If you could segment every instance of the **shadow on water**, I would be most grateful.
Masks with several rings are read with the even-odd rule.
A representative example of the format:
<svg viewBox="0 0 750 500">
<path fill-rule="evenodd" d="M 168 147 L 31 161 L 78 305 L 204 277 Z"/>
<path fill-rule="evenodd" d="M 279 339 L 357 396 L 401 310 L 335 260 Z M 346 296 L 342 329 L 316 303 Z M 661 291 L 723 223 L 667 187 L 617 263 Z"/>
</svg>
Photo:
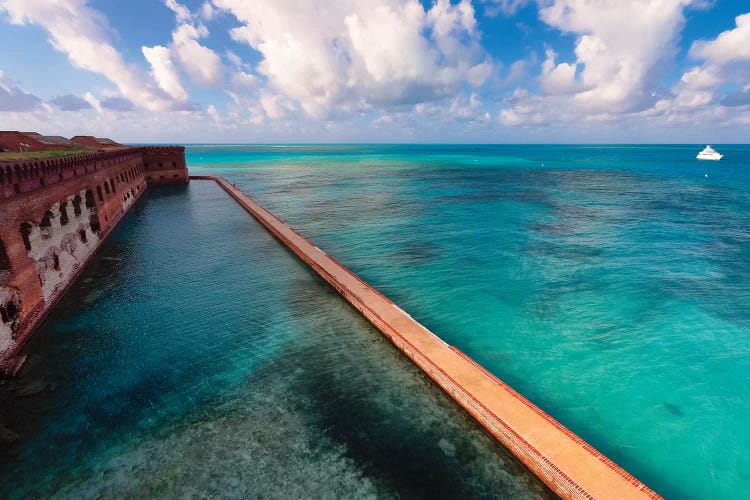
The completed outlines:
<svg viewBox="0 0 750 500">
<path fill-rule="evenodd" d="M 190 188 L 188 184 L 181 184 L 179 185 L 171 185 L 153 186 L 149 187 L 148 194 L 149 199 L 156 200 L 164 198 L 185 196 Z M 201 182 L 199 181 L 190 181 L 193 182 Z"/>
<path fill-rule="evenodd" d="M 7 498 L 39 497 L 80 498 L 120 497 L 393 498 L 475 497 L 546 498 L 551 493 L 490 437 L 372 327 L 212 184 L 193 182 L 189 188 L 167 187 L 151 190 L 93 260 L 26 349 L 30 357 L 21 378 L 0 388 L 0 431 L 14 442 L 0 458 L 0 496 Z M 411 259 L 431 251 L 417 246 Z"/>
<path fill-rule="evenodd" d="M 518 482 L 527 473 L 521 464 L 489 436 L 371 326 L 359 317 L 350 317 L 351 310 L 345 305 L 337 306 L 332 303 L 338 299 L 331 294 L 310 293 L 301 299 L 290 301 L 296 314 L 317 332 L 314 341 L 295 347 L 288 362 L 304 367 L 304 375 L 300 376 L 296 388 L 300 395 L 299 413 L 305 415 L 311 427 L 316 429 L 345 451 L 345 455 L 361 468 L 366 476 L 385 486 L 385 491 L 398 492 L 399 496 L 409 498 L 487 498 L 549 495 L 543 487 L 533 486 L 531 481 L 520 489 Z M 325 315 L 310 312 L 326 311 Z"/>
</svg>

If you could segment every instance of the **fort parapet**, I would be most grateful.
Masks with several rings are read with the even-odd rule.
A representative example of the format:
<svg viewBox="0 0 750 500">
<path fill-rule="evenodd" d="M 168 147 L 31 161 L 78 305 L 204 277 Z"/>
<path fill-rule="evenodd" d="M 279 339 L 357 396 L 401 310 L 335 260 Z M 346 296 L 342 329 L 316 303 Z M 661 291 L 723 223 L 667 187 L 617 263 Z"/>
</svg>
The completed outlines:
<svg viewBox="0 0 750 500">
<path fill-rule="evenodd" d="M 22 161 L 0 161 L 0 372 L 12 372 L 18 364 L 17 354 L 25 341 L 78 275 L 93 254 L 148 186 L 189 182 L 183 146 L 156 147 L 125 147 L 78 156 Z"/>
<path fill-rule="evenodd" d="M 187 168 L 184 156 L 184 147 L 144 147 L 142 154 L 146 180 L 150 184 L 183 184 L 189 181 Z"/>
</svg>

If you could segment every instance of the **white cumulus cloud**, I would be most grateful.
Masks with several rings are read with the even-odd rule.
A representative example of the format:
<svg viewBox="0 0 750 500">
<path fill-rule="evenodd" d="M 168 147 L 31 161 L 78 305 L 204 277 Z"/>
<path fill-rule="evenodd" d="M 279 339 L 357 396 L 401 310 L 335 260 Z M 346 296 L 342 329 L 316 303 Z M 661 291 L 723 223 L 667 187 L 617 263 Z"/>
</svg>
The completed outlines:
<svg viewBox="0 0 750 500">
<path fill-rule="evenodd" d="M 207 29 L 201 25 L 197 27 L 190 24 L 182 24 L 174 31 L 172 49 L 176 55 L 182 67 L 194 83 L 205 86 L 217 86 L 221 84 L 223 79 L 223 69 L 220 58 L 212 49 L 200 44 L 197 40 L 208 35 Z"/>
<path fill-rule="evenodd" d="M 165 0 L 165 5 L 175 13 L 178 26 L 172 33 L 172 41 L 168 47 L 157 45 L 152 47 L 142 46 L 142 53 L 151 66 L 153 77 L 164 91 L 178 101 L 187 102 L 188 94 L 181 81 L 180 70 L 187 74 L 192 82 L 202 86 L 220 86 L 223 82 L 223 66 L 219 57 L 212 49 L 200 44 L 198 40 L 208 36 L 208 30 L 186 6 L 174 0 Z M 207 5 L 210 9 L 210 4 L 204 4 L 204 11 Z M 205 12 L 200 15 L 205 16 Z"/>
<path fill-rule="evenodd" d="M 595 122 L 613 120 L 624 115 L 640 113 L 652 108 L 664 95 L 665 89 L 661 88 L 663 62 L 668 61 L 675 55 L 677 39 L 685 22 L 684 10 L 701 0 L 537 0 L 540 5 L 539 16 L 544 23 L 561 31 L 575 36 L 575 60 L 556 62 L 557 54 L 548 49 L 541 68 L 540 85 L 545 95 L 539 96 L 526 93 L 518 93 L 508 100 L 500 114 L 501 122 L 507 125 L 539 124 L 572 120 Z"/>
<path fill-rule="evenodd" d="M 555 0 L 540 10 L 540 17 L 545 23 L 564 32 L 576 34 L 578 38 L 575 46 L 576 64 L 581 64 L 580 83 L 586 89 L 576 95 L 576 103 L 593 111 L 632 111 L 648 107 L 651 103 L 652 79 L 660 61 L 673 54 L 676 37 L 684 23 L 683 9 L 690 4 L 692 0 Z"/>
<path fill-rule="evenodd" d="M 735 21 L 736 27 L 722 32 L 714 40 L 702 40 L 694 42 L 689 52 L 693 58 L 702 59 L 703 63 L 687 70 L 673 90 L 674 96 L 661 102 L 659 108 L 660 113 L 674 118 L 681 113 L 693 115 L 696 109 L 709 105 L 742 106 L 750 105 L 750 94 L 747 87 L 741 88 L 746 85 L 750 75 L 746 63 L 750 58 L 750 12 L 736 17 Z M 718 93 L 724 84 L 733 84 L 741 87 L 720 100 Z M 737 65 L 745 62 L 745 67 Z M 685 116 L 679 119 L 685 120 Z"/>
<path fill-rule="evenodd" d="M 108 36 L 109 28 L 105 18 L 96 10 L 88 6 L 86 0 L 0 0 L 0 12 L 8 15 L 11 23 L 20 25 L 30 23 L 39 25 L 49 33 L 51 45 L 57 50 L 67 55 L 70 62 L 76 67 L 103 75 L 115 84 L 124 97 L 141 107 L 150 110 L 165 110 L 181 108 L 182 104 L 168 95 L 151 82 L 147 75 L 134 66 L 127 64 L 120 53 L 111 44 Z"/>
<path fill-rule="evenodd" d="M 541 84 L 544 93 L 548 95 L 561 95 L 572 94 L 582 91 L 582 85 L 576 79 L 577 64 L 562 63 L 555 65 L 555 52 L 549 48 L 546 52 L 546 58 L 542 65 Z"/>
<path fill-rule="evenodd" d="M 736 28 L 722 32 L 715 40 L 707 41 L 699 41 L 694 43 L 691 49 L 691 55 L 720 64 L 741 60 L 750 60 L 750 12 L 736 17 Z"/>
<path fill-rule="evenodd" d="M 213 0 L 214 6 L 231 12 L 243 25 L 230 31 L 234 39 L 248 44 L 263 55 L 257 69 L 267 80 L 268 92 L 284 97 L 311 116 L 324 117 L 334 109 L 364 109 L 374 104 L 399 105 L 433 100 L 455 95 L 463 85 L 481 86 L 493 69 L 479 45 L 473 8 L 469 0 L 452 3 L 447 0 L 437 0 L 428 11 L 416 0 L 364 0 L 301 2 L 290 0 L 261 0 L 250 2 L 239 0 Z M 274 116 L 280 113 L 275 100 L 266 96 L 264 107 Z"/>
<path fill-rule="evenodd" d="M 165 5 L 176 14 L 177 28 L 172 33 L 172 41 L 169 47 L 158 46 L 141 48 L 152 67 L 152 72 L 162 88 L 169 93 L 179 99 L 185 100 L 187 95 L 180 81 L 180 77 L 175 62 L 185 72 L 192 82 L 202 86 L 220 86 L 223 82 L 224 69 L 220 58 L 216 52 L 198 42 L 199 39 L 207 37 L 209 33 L 207 28 L 200 22 L 199 18 L 204 17 L 208 11 L 212 12 L 210 4 L 204 3 L 201 15 L 194 14 L 184 5 L 174 0 L 165 0 Z"/>
<path fill-rule="evenodd" d="M 152 67 L 152 73 L 154 78 L 162 89 L 171 96 L 180 101 L 186 101 L 188 98 L 188 94 L 181 83 L 179 74 L 172 61 L 170 49 L 158 45 L 153 47 L 142 47 L 143 54 Z"/>
<path fill-rule="evenodd" d="M 165 5 L 176 14 L 177 20 L 181 23 L 186 23 L 191 21 L 192 15 L 189 9 L 185 6 L 179 3 L 175 0 L 165 0 Z"/>
</svg>

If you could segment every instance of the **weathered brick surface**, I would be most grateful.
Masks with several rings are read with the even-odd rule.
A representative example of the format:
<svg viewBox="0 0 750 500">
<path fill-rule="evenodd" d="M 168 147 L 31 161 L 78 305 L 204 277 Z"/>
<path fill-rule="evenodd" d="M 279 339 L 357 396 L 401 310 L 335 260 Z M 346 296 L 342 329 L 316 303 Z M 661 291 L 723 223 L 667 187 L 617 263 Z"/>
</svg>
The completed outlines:
<svg viewBox="0 0 750 500">
<path fill-rule="evenodd" d="M 0 269 L 0 364 L 0 372 L 16 365 L 13 359 L 28 337 L 84 267 L 90 257 L 149 185 L 168 183 L 159 178 L 147 180 L 148 174 L 145 164 L 154 158 L 171 168 L 162 170 L 171 173 L 169 183 L 188 183 L 183 147 L 141 147 L 52 160 L 0 164 L 0 264 L 11 269 Z"/>
<path fill-rule="evenodd" d="M 143 156 L 144 167 L 146 172 L 146 179 L 148 183 L 153 185 L 166 184 L 180 184 L 188 182 L 188 173 L 184 156 L 184 148 L 180 147 L 150 147 L 145 149 Z"/>
</svg>

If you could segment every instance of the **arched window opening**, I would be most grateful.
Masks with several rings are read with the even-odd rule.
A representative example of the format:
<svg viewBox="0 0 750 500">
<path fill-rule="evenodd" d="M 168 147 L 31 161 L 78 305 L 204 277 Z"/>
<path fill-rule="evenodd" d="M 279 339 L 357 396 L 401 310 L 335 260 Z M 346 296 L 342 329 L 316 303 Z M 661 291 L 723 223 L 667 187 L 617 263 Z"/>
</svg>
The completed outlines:
<svg viewBox="0 0 750 500">
<path fill-rule="evenodd" d="M 2 240 L 0 240 L 0 277 L 5 273 L 10 273 L 12 270 L 10 260 L 8 255 L 4 244 Z"/>
<path fill-rule="evenodd" d="M 87 243 L 87 235 L 85 229 L 81 229 L 79 232 L 79 234 L 80 238 L 83 243 Z"/>
<path fill-rule="evenodd" d="M 159 168 L 163 168 L 163 163 L 161 162 L 159 162 L 158 165 Z"/>
<path fill-rule="evenodd" d="M 12 321 L 18 318 L 19 313 L 19 309 L 15 302 L 11 301 L 5 306 L 6 312 L 10 321 Z"/>
<path fill-rule="evenodd" d="M 45 227 L 51 227 L 51 221 L 54 217 L 53 213 L 49 210 L 47 210 L 44 214 L 40 224 L 40 227 L 44 228 Z"/>
<path fill-rule="evenodd" d="M 73 200 L 72 202 L 74 211 L 74 216 L 80 216 L 82 212 L 81 209 L 81 204 L 82 200 L 80 196 L 81 195 L 76 195 Z"/>
<path fill-rule="evenodd" d="M 111 181 L 110 179 L 110 186 L 113 194 L 114 193 L 116 192 L 115 187 L 115 183 L 113 178 Z"/>
<path fill-rule="evenodd" d="M 31 248 L 30 236 L 32 229 L 32 225 L 28 222 L 23 222 L 20 227 L 20 233 L 24 242 L 24 246 L 27 251 L 30 251 L 32 247 Z"/>
<path fill-rule="evenodd" d="M 172 166 L 175 168 L 177 167 L 176 162 L 172 162 Z"/>
<path fill-rule="evenodd" d="M 60 224 L 64 226 L 65 225 L 69 222 L 69 219 L 67 211 L 67 202 L 62 202 L 60 205 L 59 209 L 60 215 Z"/>
<path fill-rule="evenodd" d="M 59 256 L 56 254 L 54 254 L 53 257 L 53 263 L 54 269 L 59 271 L 60 269 L 60 265 Z"/>
<path fill-rule="evenodd" d="M 41 231 L 41 235 L 43 239 L 47 239 L 51 238 L 52 234 L 52 230 L 51 228 L 52 224 L 51 222 L 54 216 L 50 210 L 47 210 L 44 214 L 39 226 Z"/>
<path fill-rule="evenodd" d="M 106 180 L 104 183 L 104 189 L 107 195 L 108 194 L 110 193 L 110 189 L 109 184 Z"/>
<path fill-rule="evenodd" d="M 104 202 L 103 197 L 101 186 L 97 186 L 96 191 L 97 189 L 97 195 L 100 202 Z"/>
<path fill-rule="evenodd" d="M 98 233 L 100 230 L 100 226 L 98 217 L 96 214 L 92 214 L 90 218 L 90 225 L 91 229 L 94 233 Z"/>
<path fill-rule="evenodd" d="M 93 193 L 90 189 L 85 192 L 86 207 L 90 209 L 95 208 L 96 205 Z M 98 186 L 97 188 L 100 199 L 101 201 L 101 194 L 100 189 Z"/>
</svg>

